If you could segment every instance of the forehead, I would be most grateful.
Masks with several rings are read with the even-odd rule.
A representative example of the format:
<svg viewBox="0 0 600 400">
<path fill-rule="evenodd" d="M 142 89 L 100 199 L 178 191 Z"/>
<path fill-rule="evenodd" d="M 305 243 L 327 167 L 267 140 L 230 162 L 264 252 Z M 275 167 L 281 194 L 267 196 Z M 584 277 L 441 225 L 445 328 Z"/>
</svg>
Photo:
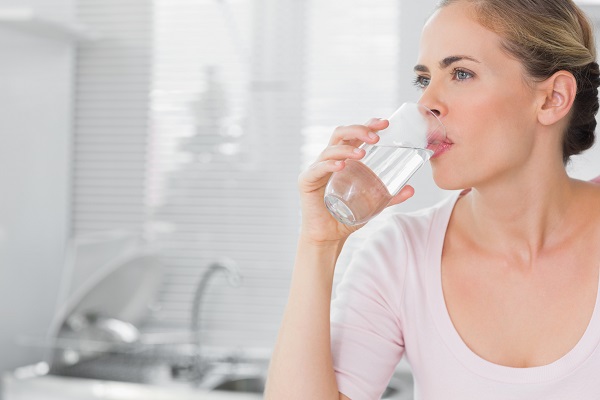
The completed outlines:
<svg viewBox="0 0 600 400">
<path fill-rule="evenodd" d="M 437 10 L 430 18 L 424 26 L 421 37 L 419 51 L 419 64 L 431 65 L 450 55 L 460 54 L 470 56 L 484 62 L 492 62 L 502 56 L 507 59 L 507 55 L 501 50 L 501 38 L 498 34 L 487 29 L 476 21 L 473 9 L 469 4 L 460 1 Z"/>
</svg>

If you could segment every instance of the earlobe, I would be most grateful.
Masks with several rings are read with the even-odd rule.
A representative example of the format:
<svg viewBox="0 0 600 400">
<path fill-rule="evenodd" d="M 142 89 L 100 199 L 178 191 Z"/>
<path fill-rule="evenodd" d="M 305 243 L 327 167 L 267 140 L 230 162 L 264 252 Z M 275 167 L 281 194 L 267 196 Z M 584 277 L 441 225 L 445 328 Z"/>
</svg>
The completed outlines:
<svg viewBox="0 0 600 400">
<path fill-rule="evenodd" d="M 575 78 L 570 72 L 564 71 L 559 71 L 543 82 L 543 90 L 544 100 L 538 116 L 539 122 L 545 125 L 551 125 L 560 121 L 568 115 L 576 96 L 577 84 Z"/>
</svg>

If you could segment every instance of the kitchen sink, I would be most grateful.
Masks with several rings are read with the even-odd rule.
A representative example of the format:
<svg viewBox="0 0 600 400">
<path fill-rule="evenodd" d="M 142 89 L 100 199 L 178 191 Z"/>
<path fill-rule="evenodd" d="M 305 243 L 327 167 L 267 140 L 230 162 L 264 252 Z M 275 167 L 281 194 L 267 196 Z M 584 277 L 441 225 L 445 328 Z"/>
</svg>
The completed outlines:
<svg viewBox="0 0 600 400">
<path fill-rule="evenodd" d="M 203 386 L 194 388 L 187 385 L 161 385 L 139 384 L 48 375 L 17 380 L 14 376 L 6 375 L 3 380 L 3 390 L 1 398 L 5 400 L 28 400 L 36 398 L 43 398 L 47 400 L 94 400 L 101 399 L 124 400 L 261 400 L 264 389 L 264 378 L 260 376 L 252 376 L 238 377 L 234 376 L 208 377 L 207 380 L 213 380 L 214 386 L 210 387 Z M 383 395 L 381 400 L 413 400 L 412 377 L 401 374 L 395 376 Z"/>
<path fill-rule="evenodd" d="M 25 378 L 16 374 L 6 374 L 3 379 L 3 400 L 29 400 L 43 394 L 43 398 L 50 400 L 88 400 L 103 399 L 126 400 L 142 400 L 233 399 L 255 400 L 262 399 L 265 386 L 268 364 L 268 359 L 256 359 L 252 360 L 234 357 L 214 363 L 205 371 L 201 379 L 194 379 L 192 375 L 174 375 L 172 365 L 132 361 L 136 359 L 135 355 L 129 355 L 129 363 L 122 357 L 106 357 L 80 364 L 80 369 L 66 370 L 63 376 L 45 373 L 37 376 L 33 373 Z M 400 369 L 393 376 L 381 399 L 386 400 L 413 400 L 413 380 L 410 371 Z"/>
<path fill-rule="evenodd" d="M 242 377 L 240 378 L 234 378 L 228 379 L 220 383 L 213 388 L 213 390 L 220 391 L 241 392 L 254 393 L 258 393 L 263 394 L 265 386 L 265 382 L 264 378 L 260 377 Z"/>
<path fill-rule="evenodd" d="M 262 395 L 253 393 L 241 392 L 211 391 L 186 386 L 158 385 L 143 384 L 97 380 L 82 378 L 64 377 L 49 375 L 34 377 L 26 379 L 16 378 L 11 374 L 5 374 L 2 381 L 2 392 L 0 397 L 4 400 L 30 400 L 34 399 L 55 400 L 255 400 L 262 399 Z"/>
</svg>

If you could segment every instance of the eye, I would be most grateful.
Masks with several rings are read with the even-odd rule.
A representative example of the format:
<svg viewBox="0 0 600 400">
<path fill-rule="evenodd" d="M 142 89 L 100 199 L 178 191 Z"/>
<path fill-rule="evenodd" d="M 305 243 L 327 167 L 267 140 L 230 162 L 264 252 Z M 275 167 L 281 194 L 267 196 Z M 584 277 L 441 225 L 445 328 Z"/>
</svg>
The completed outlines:
<svg viewBox="0 0 600 400">
<path fill-rule="evenodd" d="M 424 89 L 428 86 L 430 82 L 430 78 L 423 76 L 417 76 L 413 81 L 414 86 L 415 86 L 420 89 Z"/>
<path fill-rule="evenodd" d="M 473 77 L 475 75 L 474 74 L 468 71 L 461 69 L 456 68 L 452 72 L 452 77 L 458 81 L 464 81 L 469 79 Z"/>
</svg>

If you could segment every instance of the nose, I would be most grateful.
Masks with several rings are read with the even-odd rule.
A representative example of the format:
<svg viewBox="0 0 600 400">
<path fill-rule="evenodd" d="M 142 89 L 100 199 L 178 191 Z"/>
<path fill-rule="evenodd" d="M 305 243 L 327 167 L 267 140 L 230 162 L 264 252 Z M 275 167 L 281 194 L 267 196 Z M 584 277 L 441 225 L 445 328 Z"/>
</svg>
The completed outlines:
<svg viewBox="0 0 600 400">
<path fill-rule="evenodd" d="M 427 106 L 425 107 L 429 108 L 439 119 L 441 115 L 441 113 L 438 109 L 434 108 L 433 108 Z"/>
<path fill-rule="evenodd" d="M 418 103 L 426 107 L 432 111 L 438 118 L 442 118 L 448 113 L 448 108 L 438 88 L 437 89 L 432 82 L 425 90 L 422 94 L 421 98 L 419 99 Z"/>
</svg>

